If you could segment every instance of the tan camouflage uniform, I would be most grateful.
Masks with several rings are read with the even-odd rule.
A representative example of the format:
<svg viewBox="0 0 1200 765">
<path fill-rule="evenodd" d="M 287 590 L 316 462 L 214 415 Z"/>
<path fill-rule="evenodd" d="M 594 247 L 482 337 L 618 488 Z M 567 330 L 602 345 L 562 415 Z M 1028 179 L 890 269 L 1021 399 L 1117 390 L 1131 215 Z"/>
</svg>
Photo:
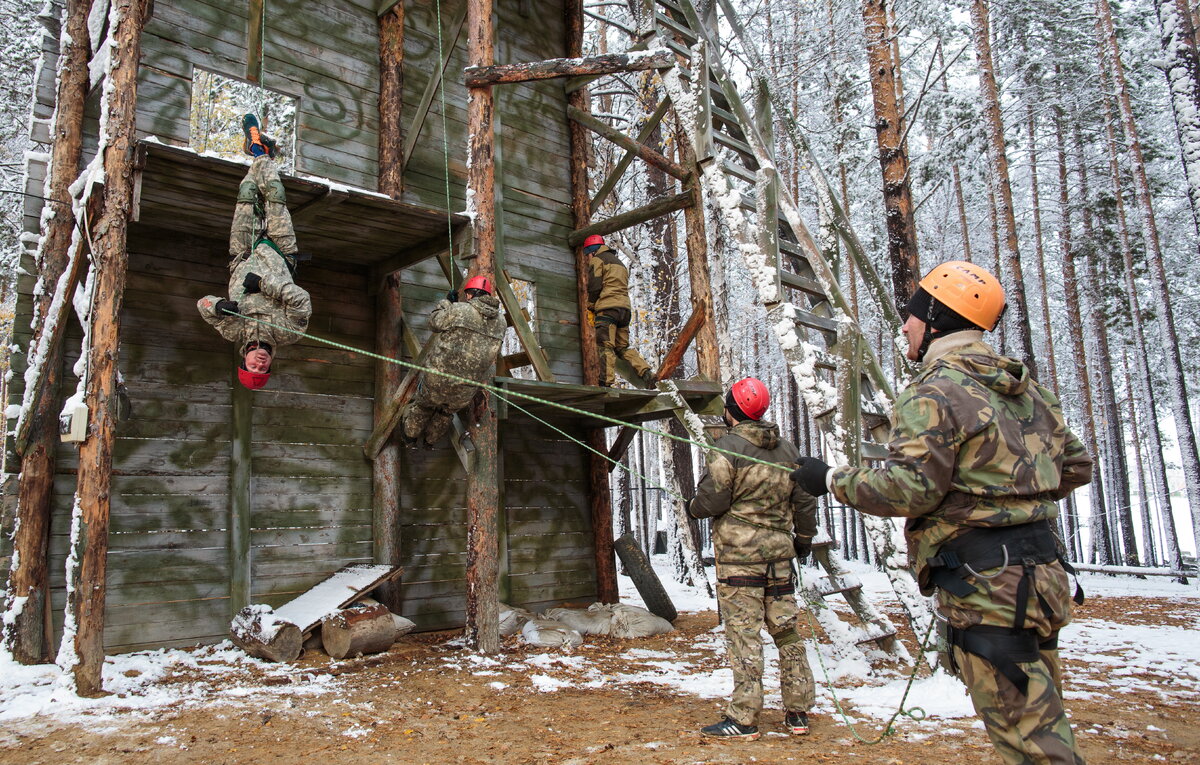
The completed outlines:
<svg viewBox="0 0 1200 765">
<path fill-rule="evenodd" d="M 1056 519 L 1058 500 L 1091 480 L 1091 459 L 1065 424 L 1057 397 L 1032 379 L 1022 362 L 1000 356 L 982 340 L 982 331 L 962 331 L 934 341 L 927 352 L 925 365 L 896 402 L 888 459 L 881 468 L 836 468 L 829 481 L 836 498 L 868 514 L 905 518 L 910 559 L 925 595 L 934 592 L 929 562 L 946 543 L 977 527 L 1000 528 Z M 953 656 L 999 756 L 1012 765 L 1083 763 L 1063 708 L 1056 642 L 1059 629 L 1071 620 L 1071 600 L 1067 574 L 1058 561 L 1030 566 L 1032 582 L 1022 605 L 1016 595 L 1026 568 L 1021 564 L 986 569 L 965 579 L 977 592 L 960 597 L 936 586 L 939 611 L 957 631 L 973 627 L 1012 628 L 1023 604 L 1025 629 L 1035 632 L 1042 660 L 1016 663 L 1029 679 L 1027 696 L 990 662 L 954 646 Z"/>
<path fill-rule="evenodd" d="M 221 297 L 208 295 L 198 301 L 197 308 L 204 319 L 217 330 L 222 337 L 236 345 L 243 356 L 249 343 L 268 342 L 274 350 L 302 339 L 295 333 L 306 331 L 311 313 L 311 300 L 307 291 L 295 284 L 286 260 L 296 253 L 296 242 L 282 184 L 273 161 L 263 155 L 254 159 L 246 176 L 240 186 L 230 236 L 228 299 L 237 303 L 240 314 L 272 323 L 275 327 L 227 314 L 218 315 L 215 306 Z M 260 192 L 266 221 L 267 238 L 259 240 L 255 207 L 260 203 Z M 243 282 L 249 272 L 261 276 L 260 292 L 246 295 Z"/>
<path fill-rule="evenodd" d="M 778 647 L 782 701 L 787 710 L 808 712 L 814 702 L 814 681 L 806 658 L 804 642 L 796 628 L 799 614 L 794 593 L 795 583 L 791 561 L 794 557 L 793 536 L 809 539 L 816 534 L 816 500 L 789 480 L 787 472 L 713 452 L 688 510 L 695 518 L 714 517 L 712 533 L 718 575 L 717 598 L 735 685 L 726 715 L 741 725 L 755 725 L 763 705 L 763 650 L 761 632 L 764 625 Z M 769 422 L 741 421 L 715 443 L 720 448 L 785 466 L 796 463 L 797 447 L 780 438 L 778 426 Z"/>
<path fill-rule="evenodd" d="M 497 298 L 491 295 L 484 295 L 457 302 L 441 300 L 430 316 L 431 346 L 426 357 L 426 367 L 482 382 L 495 361 L 506 327 Z M 422 436 L 428 444 L 433 444 L 445 434 L 455 413 L 469 405 L 479 388 L 444 377 L 423 372 L 419 378 L 417 391 L 405 406 L 402 417 L 405 436 L 412 441 Z"/>
<path fill-rule="evenodd" d="M 638 376 L 643 378 L 651 367 L 636 350 L 631 348 L 628 328 L 632 316 L 628 288 L 628 270 L 613 251 L 606 245 L 602 245 L 589 257 L 588 308 L 594 313 L 594 329 L 600 360 L 600 383 L 610 387 L 615 384 L 616 364 L 618 358 L 624 359 L 631 365 Z"/>
</svg>

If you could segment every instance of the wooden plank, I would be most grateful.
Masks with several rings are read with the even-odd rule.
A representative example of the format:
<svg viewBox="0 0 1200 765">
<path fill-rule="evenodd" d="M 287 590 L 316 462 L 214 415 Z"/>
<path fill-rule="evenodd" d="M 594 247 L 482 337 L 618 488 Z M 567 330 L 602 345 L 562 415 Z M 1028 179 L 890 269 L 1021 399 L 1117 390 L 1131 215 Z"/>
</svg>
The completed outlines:
<svg viewBox="0 0 1200 765">
<path fill-rule="evenodd" d="M 671 68 L 675 65 L 674 54 L 665 48 L 632 55 L 628 52 L 603 54 L 587 57 L 550 59 L 537 62 L 483 66 L 468 66 L 464 71 L 465 83 L 469 89 L 504 83 L 518 83 L 567 77 L 598 76 L 627 72 Z"/>
<path fill-rule="evenodd" d="M 618 130 L 609 126 L 590 114 L 573 106 L 568 106 L 567 113 L 569 118 L 623 148 L 634 153 L 642 160 L 685 183 L 689 181 L 691 175 L 688 170 L 676 164 L 655 150 L 626 136 Z"/>
<path fill-rule="evenodd" d="M 401 173 L 405 172 L 420 138 L 431 105 L 455 51 L 465 23 L 469 3 L 464 1 L 461 7 L 450 24 L 451 33 L 445 36 L 444 52 L 440 65 L 433 69 L 433 73 L 413 114 L 413 119 L 406 134 L 402 156 Z"/>
<path fill-rule="evenodd" d="M 682 209 L 689 208 L 694 204 L 693 193 L 688 191 L 654 200 L 643 206 L 572 231 L 566 240 L 571 247 L 579 247 L 588 236 L 595 234 L 606 235 Z"/>
</svg>

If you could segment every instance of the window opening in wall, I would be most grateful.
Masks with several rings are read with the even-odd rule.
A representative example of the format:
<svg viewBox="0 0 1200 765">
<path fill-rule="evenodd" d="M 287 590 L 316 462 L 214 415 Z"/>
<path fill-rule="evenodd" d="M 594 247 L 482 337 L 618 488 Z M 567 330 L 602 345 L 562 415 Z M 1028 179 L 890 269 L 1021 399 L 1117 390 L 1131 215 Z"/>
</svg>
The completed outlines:
<svg viewBox="0 0 1200 765">
<path fill-rule="evenodd" d="M 520 306 L 526 315 L 527 320 L 535 335 L 537 331 L 536 296 L 536 286 L 534 282 L 511 278 L 510 283 Z M 511 326 L 506 329 L 501 350 L 501 356 L 523 353 L 524 349 L 520 342 L 515 329 Z M 509 376 L 520 379 L 536 379 L 536 375 L 532 366 L 527 365 L 510 370 Z"/>
<path fill-rule="evenodd" d="M 262 88 L 258 84 L 221 75 L 197 67 L 193 69 L 189 139 L 191 148 L 200 153 L 227 159 L 240 160 L 246 157 L 243 147 L 242 117 L 251 112 L 258 117 L 264 133 L 276 141 L 281 151 L 279 171 L 290 174 L 295 172 L 295 147 L 298 98 Z"/>
</svg>

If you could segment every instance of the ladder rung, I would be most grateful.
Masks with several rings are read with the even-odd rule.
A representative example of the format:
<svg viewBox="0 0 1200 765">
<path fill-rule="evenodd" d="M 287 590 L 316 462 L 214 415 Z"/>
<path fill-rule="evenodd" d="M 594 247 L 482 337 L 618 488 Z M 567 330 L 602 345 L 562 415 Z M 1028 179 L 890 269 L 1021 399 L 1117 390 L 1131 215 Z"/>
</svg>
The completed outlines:
<svg viewBox="0 0 1200 765">
<path fill-rule="evenodd" d="M 780 276 L 781 282 L 786 286 L 800 291 L 810 295 L 824 299 L 826 297 L 823 289 L 819 283 L 814 280 L 807 278 L 786 270 L 780 270 Z"/>
<path fill-rule="evenodd" d="M 839 328 L 839 323 L 835 320 L 831 318 L 817 315 L 807 311 L 797 309 L 795 317 L 795 322 L 811 329 L 826 331 L 837 332 Z"/>
<path fill-rule="evenodd" d="M 803 258 L 807 261 L 807 254 L 801 248 L 798 242 L 794 242 L 781 236 L 779 238 L 780 249 L 786 253 L 793 256 Z M 783 229 L 782 223 L 785 221 L 781 218 L 781 234 Z"/>
<path fill-rule="evenodd" d="M 875 628 L 868 631 L 862 638 L 855 641 L 855 645 L 861 645 L 870 642 L 876 642 L 885 640 L 894 639 L 896 635 L 895 629 L 889 630 L 879 628 Z"/>
<path fill-rule="evenodd" d="M 683 56 L 686 60 L 690 62 L 692 53 L 690 49 L 671 38 L 663 36 L 661 40 L 663 45 L 679 55 Z"/>
<path fill-rule="evenodd" d="M 861 443 L 860 452 L 863 458 L 867 460 L 881 461 L 887 458 L 888 452 L 886 445 L 865 441 Z"/>
<path fill-rule="evenodd" d="M 714 120 L 719 120 L 729 125 L 739 125 L 737 119 L 733 113 L 717 105 L 713 105 L 710 107 Z"/>
<path fill-rule="evenodd" d="M 683 15 L 683 10 L 681 6 L 671 0 L 656 0 L 656 4 L 659 6 Z"/>
<path fill-rule="evenodd" d="M 754 158 L 754 154 L 752 149 L 748 143 L 733 137 L 721 131 L 713 130 L 713 140 L 749 158 Z"/>
<path fill-rule="evenodd" d="M 696 44 L 697 38 L 694 32 L 685 25 L 672 19 L 668 15 L 655 12 L 655 21 L 672 32 L 682 37 L 688 45 Z"/>
<path fill-rule="evenodd" d="M 757 177 L 754 171 L 736 162 L 730 161 L 726 161 L 722 163 L 722 168 L 728 173 L 748 183 L 756 183 Z"/>
<path fill-rule="evenodd" d="M 854 576 L 848 575 L 841 581 L 835 581 L 828 577 L 823 577 L 819 579 L 816 585 L 816 590 L 823 597 L 862 589 L 862 583 Z"/>
</svg>

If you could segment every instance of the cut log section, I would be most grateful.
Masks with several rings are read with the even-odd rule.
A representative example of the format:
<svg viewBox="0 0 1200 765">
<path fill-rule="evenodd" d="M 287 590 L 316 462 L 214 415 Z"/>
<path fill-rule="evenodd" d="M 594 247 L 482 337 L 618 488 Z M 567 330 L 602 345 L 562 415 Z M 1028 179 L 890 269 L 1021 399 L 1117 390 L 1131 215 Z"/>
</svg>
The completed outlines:
<svg viewBox="0 0 1200 765">
<path fill-rule="evenodd" d="M 398 636 L 398 631 L 391 612 L 382 603 L 362 607 L 348 608 L 326 616 L 321 622 L 321 635 L 325 652 L 334 659 L 340 659 L 385 651 L 393 644 Z"/>
<path fill-rule="evenodd" d="M 254 604 L 241 609 L 231 624 L 230 635 L 233 642 L 252 656 L 276 662 L 286 662 L 295 660 L 301 653 L 303 642 L 302 632 L 297 625 L 278 617 L 268 605 Z"/>
</svg>

